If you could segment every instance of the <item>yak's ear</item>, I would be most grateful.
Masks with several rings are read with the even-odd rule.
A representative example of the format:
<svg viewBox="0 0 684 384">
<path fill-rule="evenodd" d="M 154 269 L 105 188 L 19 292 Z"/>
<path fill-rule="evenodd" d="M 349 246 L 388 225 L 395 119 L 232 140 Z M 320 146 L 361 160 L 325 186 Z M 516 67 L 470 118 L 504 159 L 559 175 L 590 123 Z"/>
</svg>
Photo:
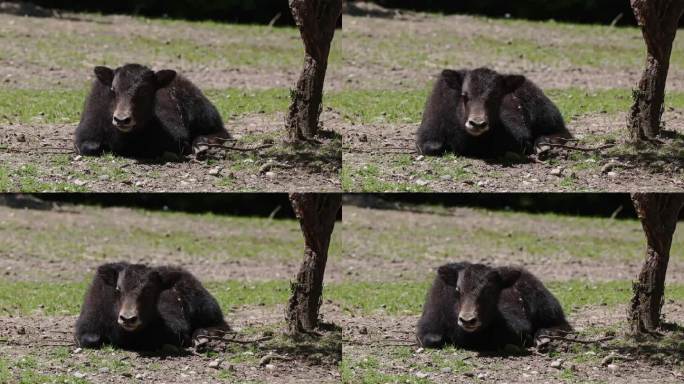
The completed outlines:
<svg viewBox="0 0 684 384">
<path fill-rule="evenodd" d="M 111 87 L 113 81 L 114 75 L 114 71 L 108 67 L 100 66 L 95 66 L 94 71 L 96 77 L 101 83 L 108 87 Z"/>
<path fill-rule="evenodd" d="M 521 270 L 519 268 L 507 267 L 500 267 L 495 269 L 500 277 L 504 288 L 509 287 L 516 283 L 519 278 L 521 274 Z"/>
<path fill-rule="evenodd" d="M 165 271 L 162 273 L 158 271 L 152 271 L 150 274 L 150 278 L 156 279 L 159 283 L 162 290 L 170 289 L 179 281 L 182 276 L 182 272 L 172 271 Z"/>
<path fill-rule="evenodd" d="M 457 284 L 459 272 L 465 268 L 470 264 L 465 262 L 461 262 L 459 263 L 451 263 L 443 265 L 438 268 L 438 275 L 446 284 L 455 286 Z"/>
<path fill-rule="evenodd" d="M 522 86 L 526 79 L 523 75 L 503 75 L 502 78 L 502 83 L 506 94 L 507 93 L 512 93 L 521 86 Z"/>
<path fill-rule="evenodd" d="M 466 74 L 466 70 L 452 70 L 446 69 L 442 71 L 440 78 L 441 77 L 449 87 L 460 92 L 462 88 L 463 81 Z"/>
<path fill-rule="evenodd" d="M 108 285 L 113 287 L 116 286 L 118 278 L 120 272 L 124 270 L 127 264 L 125 263 L 110 263 L 108 264 L 104 264 L 98 267 L 97 271 L 97 275 Z"/>
<path fill-rule="evenodd" d="M 155 72 L 155 76 L 158 87 L 161 88 L 168 86 L 174 79 L 176 76 L 176 72 L 177 71 L 164 69 L 159 71 Z"/>
</svg>

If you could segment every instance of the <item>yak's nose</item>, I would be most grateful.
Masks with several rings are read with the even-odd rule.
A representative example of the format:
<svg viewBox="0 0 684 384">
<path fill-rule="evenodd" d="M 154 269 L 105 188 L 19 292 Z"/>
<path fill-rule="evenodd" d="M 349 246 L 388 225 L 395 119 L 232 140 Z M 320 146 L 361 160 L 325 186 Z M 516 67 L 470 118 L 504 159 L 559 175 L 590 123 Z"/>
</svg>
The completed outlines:
<svg viewBox="0 0 684 384">
<path fill-rule="evenodd" d="M 130 115 L 128 116 L 120 116 L 114 115 L 113 118 L 113 123 L 116 125 L 121 126 L 125 126 L 130 124 L 132 119 L 131 119 Z"/>
<path fill-rule="evenodd" d="M 470 314 L 468 315 L 461 315 L 460 314 L 459 319 L 463 325 L 470 326 L 476 325 L 477 321 L 477 317 L 474 315 Z"/>
<path fill-rule="evenodd" d="M 474 128 L 483 128 L 487 126 L 487 121 L 483 119 L 469 119 L 468 122 L 469 125 Z"/>
<path fill-rule="evenodd" d="M 133 324 L 138 321 L 138 317 L 134 315 L 130 316 L 127 316 L 122 314 L 122 315 L 119 316 L 119 318 L 122 323 L 129 324 Z"/>
</svg>

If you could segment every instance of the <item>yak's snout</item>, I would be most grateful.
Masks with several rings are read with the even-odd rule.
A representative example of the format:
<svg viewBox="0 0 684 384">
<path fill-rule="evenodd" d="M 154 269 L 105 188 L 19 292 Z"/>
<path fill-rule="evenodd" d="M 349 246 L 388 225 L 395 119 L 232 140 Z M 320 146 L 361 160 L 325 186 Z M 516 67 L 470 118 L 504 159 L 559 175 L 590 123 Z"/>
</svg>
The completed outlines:
<svg viewBox="0 0 684 384">
<path fill-rule="evenodd" d="M 460 312 L 458 319 L 458 324 L 461 328 L 467 332 L 474 332 L 479 328 L 481 324 L 475 312 Z"/>
</svg>

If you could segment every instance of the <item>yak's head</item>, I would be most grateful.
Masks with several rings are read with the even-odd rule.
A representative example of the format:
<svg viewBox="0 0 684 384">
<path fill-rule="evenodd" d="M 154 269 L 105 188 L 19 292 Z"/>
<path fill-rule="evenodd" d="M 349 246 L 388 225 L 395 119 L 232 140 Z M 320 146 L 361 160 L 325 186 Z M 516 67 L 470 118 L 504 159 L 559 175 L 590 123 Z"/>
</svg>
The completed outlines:
<svg viewBox="0 0 684 384">
<path fill-rule="evenodd" d="M 457 316 L 459 327 L 468 332 L 475 332 L 488 326 L 497 315 L 497 308 L 500 292 L 514 284 L 520 276 L 520 270 L 506 267 L 494 268 L 479 264 L 473 264 L 465 263 L 454 263 L 441 266 L 438 270 L 439 277 L 453 290 L 452 294 L 456 296 L 456 302 L 454 310 Z"/>
<path fill-rule="evenodd" d="M 158 318 L 157 305 L 161 291 L 171 288 L 175 282 L 172 277 L 167 276 L 163 278 L 160 273 L 149 267 L 139 264 L 114 263 L 102 265 L 98 269 L 97 274 L 104 281 L 106 285 L 115 290 L 116 298 L 117 323 L 123 329 L 130 332 L 138 331 Z"/>
<path fill-rule="evenodd" d="M 95 67 L 94 72 L 98 81 L 109 89 L 113 98 L 113 104 L 112 125 L 122 132 L 129 132 L 137 126 L 142 126 L 154 117 L 154 103 L 156 91 L 161 88 L 168 86 L 176 76 L 176 72 L 172 70 L 162 70 L 155 72 L 144 66 L 137 64 L 127 64 L 113 70 L 107 67 L 99 66 Z"/>
<path fill-rule="evenodd" d="M 459 96 L 458 108 L 462 110 L 462 123 L 468 133 L 473 136 L 479 136 L 489 131 L 494 122 L 498 119 L 501 104 L 504 96 L 516 90 L 525 82 L 525 77 L 518 75 L 503 75 L 487 68 L 478 68 L 472 71 L 464 70 L 455 71 L 451 70 L 442 71 L 442 75 L 449 87 L 457 91 Z"/>
</svg>

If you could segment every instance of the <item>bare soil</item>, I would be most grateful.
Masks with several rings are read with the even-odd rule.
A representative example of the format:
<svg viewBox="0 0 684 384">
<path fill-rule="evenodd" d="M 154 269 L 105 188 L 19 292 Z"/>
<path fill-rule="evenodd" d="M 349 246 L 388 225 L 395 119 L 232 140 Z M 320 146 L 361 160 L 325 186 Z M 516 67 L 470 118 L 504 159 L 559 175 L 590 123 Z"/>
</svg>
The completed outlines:
<svg viewBox="0 0 684 384">
<path fill-rule="evenodd" d="M 257 191 L 279 192 L 302 191 L 338 191 L 340 187 L 338 172 L 342 164 L 338 146 L 340 141 L 333 132 L 319 140 L 320 144 L 294 146 L 285 142 L 285 129 L 281 113 L 276 116 L 250 115 L 227 121 L 225 126 L 237 141 L 236 146 L 247 151 L 227 150 L 214 151 L 211 157 L 206 159 L 170 157 L 166 159 L 150 161 L 120 158 L 93 158 L 78 156 L 73 148 L 73 134 L 76 124 L 62 125 L 32 125 L 16 124 L 8 126 L 0 135 L 0 161 L 4 166 L 15 171 L 12 176 L 15 184 L 21 184 L 17 171 L 28 164 L 36 169 L 33 180 L 47 190 L 59 189 L 54 185 L 66 185 L 95 192 L 184 192 Z M 264 137 L 260 142 L 244 142 L 240 140 L 245 135 Z M 272 145 L 262 149 L 250 150 L 265 145 Z"/>
<path fill-rule="evenodd" d="M 643 68 L 643 57 L 638 57 L 626 63 L 610 59 L 600 65 L 574 62 L 576 53 L 586 54 L 583 49 L 611 52 L 623 49 L 639 50 L 643 48 L 643 41 L 637 29 L 628 30 L 619 28 L 595 30 L 590 26 L 575 26 L 562 24 L 520 23 L 461 15 L 442 15 L 398 11 L 392 17 L 368 17 L 344 15 L 344 65 L 341 70 L 348 88 L 392 89 L 423 88 L 444 68 L 472 68 L 484 65 L 501 72 L 523 73 L 544 89 L 576 87 L 586 89 L 631 88 L 639 81 Z M 672 66 L 668 78 L 668 89 L 684 89 L 684 71 Z M 495 46 L 477 46 L 482 43 L 502 42 L 512 46 L 518 39 L 526 42 L 515 55 L 508 52 L 500 53 Z M 542 59 L 534 56 L 557 50 L 561 50 L 559 57 Z M 684 42 L 679 38 L 674 46 L 682 46 Z M 528 48 L 527 41 L 535 46 Z"/>
<path fill-rule="evenodd" d="M 522 264 L 545 282 L 575 279 L 588 281 L 632 280 L 640 270 L 643 250 L 643 235 L 638 221 L 547 215 L 537 215 L 464 208 L 404 206 L 402 210 L 378 210 L 345 205 L 343 265 L 351 281 L 422 282 L 434 275 L 435 267 L 446 262 L 463 260 L 498 265 Z M 343 383 L 357 382 L 368 375 L 370 382 L 457 383 L 681 383 L 684 378 L 684 356 L 679 346 L 682 341 L 682 327 L 675 325 L 684 323 L 684 302 L 666 298 L 663 313 L 666 324 L 663 338 L 637 341 L 627 335 L 626 308 L 624 304 L 615 306 L 593 305 L 575 308 L 565 308 L 568 319 L 582 340 L 609 339 L 599 343 L 554 342 L 551 352 L 518 351 L 490 354 L 454 349 L 436 351 L 420 348 L 415 338 L 415 327 L 420 315 L 394 315 L 379 309 L 371 314 L 352 314 L 344 322 Z M 568 257 L 569 247 L 582 247 L 582 242 L 570 239 L 593 239 L 597 247 L 601 244 L 634 243 L 638 253 L 628 256 L 610 246 L 601 247 L 601 256 L 594 258 Z M 668 271 L 668 283 L 684 281 L 684 270 L 680 258 L 672 256 Z M 563 245 L 540 256 L 527 248 L 545 240 Z M 681 254 L 682 235 L 677 233 L 671 251 Z M 501 234 L 487 242 L 475 234 L 490 231 Z M 612 353 L 625 357 L 604 364 L 603 360 Z M 519 248 L 515 238 L 528 238 L 532 241 Z M 560 367 L 551 366 L 561 358 Z"/>
<path fill-rule="evenodd" d="M 21 17 L 0 13 L 0 37 L 6 44 L 3 50 L 7 55 L 0 55 L 0 80 L 6 86 L 22 88 L 81 88 L 90 77 L 93 67 L 107 61 L 110 66 L 118 66 L 128 62 L 142 63 L 155 69 L 172 68 L 181 72 L 202 89 L 239 88 L 253 89 L 290 88 L 297 81 L 303 60 L 303 45 L 295 28 L 264 28 L 252 31 L 224 29 L 221 24 L 197 25 L 191 22 L 176 22 L 172 25 L 129 16 L 119 15 L 104 16 L 66 12 L 57 17 Z M 171 44 L 191 45 L 198 52 L 213 51 L 219 49 L 233 50 L 237 54 L 253 54 L 255 58 L 242 60 L 237 57 L 226 57 L 222 60 L 192 56 L 193 52 L 187 51 L 174 56 L 169 54 L 175 48 Z M 275 58 L 271 61 L 259 58 L 260 53 L 271 51 L 281 54 L 286 50 L 293 52 L 286 60 L 293 65 L 288 67 Z M 338 89 L 346 82 L 332 71 L 326 79 L 326 89 Z M 48 50 L 63 45 L 67 48 L 63 52 Z M 337 69 L 337 61 L 332 59 L 330 68 Z M 54 41 L 56 35 L 64 37 L 63 41 Z M 99 42 L 103 35 L 107 41 Z"/>
<path fill-rule="evenodd" d="M 99 208 L 84 206 L 65 205 L 51 210 L 28 210 L 0 207 L 0 279 L 10 282 L 27 282 L 82 281 L 99 263 L 123 260 L 153 264 L 174 264 L 184 266 L 202 281 L 240 280 L 246 284 L 261 280 L 288 280 L 297 273 L 304 243 L 296 220 L 276 220 L 156 212 L 125 208 Z M 339 325 L 322 327 L 322 339 L 292 340 L 284 337 L 284 303 L 273 306 L 252 305 L 224 308 L 225 319 L 237 333 L 237 339 L 248 341 L 274 336 L 267 340 L 245 343 L 225 343 L 226 350 L 197 354 L 187 350 L 141 353 L 112 349 L 80 350 L 72 339 L 76 316 L 45 315 L 39 307 L 29 315 L 17 315 L 0 308 L 0 356 L 9 364 L 10 380 L 18 379 L 21 369 L 31 369 L 38 374 L 51 376 L 62 375 L 78 382 L 105 383 L 182 383 L 229 382 L 280 383 L 339 382 L 338 364 L 341 358 L 340 328 L 344 315 L 336 303 L 324 299 L 320 314 L 324 322 Z M 269 245 L 250 257 L 243 254 L 245 243 L 243 237 L 253 250 L 255 239 Z M 333 251 L 327 282 L 340 276 L 333 263 L 338 257 Z M 168 245 L 178 233 L 192 239 L 177 247 Z M 279 355 L 266 365 L 259 362 L 267 354 Z M 223 238 L 236 239 L 231 246 L 222 246 Z M 217 359 L 222 360 L 218 368 L 208 366 Z M 217 250 L 199 252 L 195 246 Z"/>
<path fill-rule="evenodd" d="M 468 367 L 461 372 L 433 366 L 434 356 L 418 346 L 415 337 L 415 329 L 419 316 L 392 316 L 375 315 L 348 319 L 345 323 L 343 357 L 358 360 L 370 355 L 379 361 L 380 371 L 386 374 L 406 375 L 414 379 L 421 378 L 437 383 L 547 383 L 551 382 L 632 383 L 681 383 L 684 378 L 684 369 L 680 363 L 682 356 L 682 351 L 662 352 L 649 348 L 645 342 L 641 348 L 619 345 L 611 341 L 596 344 L 595 348 L 583 348 L 581 344 L 567 343 L 558 346 L 559 351 L 553 355 L 526 353 L 519 355 L 490 355 L 473 352 L 455 353 L 453 357 L 445 353 L 444 358 L 453 362 L 461 361 Z M 568 317 L 577 332 L 581 333 L 590 328 L 601 327 L 613 327 L 619 323 L 623 329 L 626 309 L 623 305 L 616 308 L 587 308 Z M 669 321 L 684 322 L 684 309 L 682 303 L 665 304 L 663 312 Z M 616 335 L 610 331 L 593 337 L 582 336 L 582 340 L 596 340 L 613 334 L 616 339 L 630 337 L 620 330 Z M 609 365 L 601 363 L 611 353 L 616 353 L 630 360 L 617 359 Z M 395 358 L 402 345 L 411 349 L 410 357 L 402 359 Z M 671 336 L 681 339 L 681 331 L 666 333 Z M 560 368 L 552 367 L 552 362 L 562 359 Z M 433 369 L 422 371 L 415 366 L 427 366 Z"/>
<path fill-rule="evenodd" d="M 205 281 L 217 281 L 231 279 L 250 281 L 289 279 L 295 276 L 299 268 L 304 248 L 299 225 L 296 221 L 280 221 L 271 225 L 266 222 L 225 221 L 220 217 L 213 219 L 193 215 L 167 216 L 162 213 L 147 212 L 128 208 L 108 208 L 100 209 L 84 206 L 64 205 L 59 208 L 47 211 L 12 209 L 0 206 L 0 274 L 2 278 L 18 281 L 81 281 L 86 273 L 92 272 L 102 263 L 122 260 L 153 265 L 172 264 L 182 266 Z M 340 281 L 344 276 L 338 262 L 339 253 L 333 249 L 330 254 L 330 262 L 326 271 L 326 281 Z M 243 254 L 254 240 L 271 246 L 248 256 Z M 190 240 L 168 245 L 179 232 Z M 333 242 L 337 242 L 341 225 L 333 234 Z M 196 247 L 205 248 L 200 256 Z"/>
<path fill-rule="evenodd" d="M 640 223 L 636 220 L 618 221 L 603 219 L 602 223 L 592 223 L 588 220 L 576 221 L 570 217 L 553 217 L 485 211 L 468 208 L 451 208 L 442 213 L 368 209 L 345 205 L 342 235 L 344 248 L 339 264 L 349 280 L 387 281 L 420 280 L 433 277 L 436 268 L 444 263 L 465 260 L 493 265 L 520 265 L 547 281 L 564 281 L 574 279 L 591 281 L 630 280 L 637 276 L 643 261 L 643 234 Z M 668 267 L 668 282 L 684 282 L 684 261 L 681 257 L 684 234 L 677 232 L 674 237 L 671 257 Z M 600 255 L 577 257 L 571 253 L 572 249 L 584 245 L 573 239 L 581 239 L 588 244 L 595 240 Z M 598 248 L 599 244 L 629 243 L 636 246 L 629 254 L 608 245 Z M 501 234 L 488 241 L 476 237 L 478 233 L 486 231 Z M 536 243 L 555 244 L 557 249 L 541 250 L 531 249 Z M 516 237 L 532 238 L 529 243 L 517 242 Z"/>
<path fill-rule="evenodd" d="M 600 191 L 621 192 L 654 191 L 664 192 L 681 191 L 684 187 L 684 162 L 678 154 L 684 143 L 679 132 L 683 132 L 682 111 L 667 111 L 664 116 L 668 130 L 672 130 L 672 137 L 664 139 L 660 148 L 655 147 L 638 150 L 628 143 L 624 114 L 614 116 L 601 114 L 584 116 L 568 123 L 569 128 L 579 140 L 578 146 L 585 148 L 597 148 L 610 144 L 608 148 L 593 151 L 567 150 L 556 151 L 553 157 L 540 162 L 517 156 L 510 159 L 488 160 L 457 158 L 452 161 L 419 155 L 415 148 L 415 134 L 419 124 L 346 125 L 343 130 L 343 162 L 355 179 L 359 171 L 370 165 L 378 168 L 378 178 L 390 190 L 411 189 L 445 192 L 517 192 Z M 624 132 L 618 139 L 588 140 L 583 139 L 596 135 L 604 135 L 612 132 Z M 356 180 L 351 187 L 344 185 L 345 190 L 361 190 L 362 181 Z M 410 155 L 410 165 L 399 159 Z M 453 171 L 457 171 L 457 177 L 452 176 Z M 436 165 L 443 170 L 438 172 Z"/>
<path fill-rule="evenodd" d="M 340 356 L 321 356 L 321 351 L 309 350 L 298 351 L 270 346 L 265 343 L 254 343 L 254 349 L 236 353 L 246 356 L 244 362 L 225 362 L 226 355 L 220 355 L 221 363 L 217 369 L 208 365 L 218 358 L 203 354 L 192 354 L 183 350 L 170 353 L 132 352 L 119 350 L 85 351 L 78 347 L 73 340 L 73 330 L 77 316 L 41 316 L 35 315 L 25 317 L 0 317 L 0 352 L 7 359 L 18 360 L 30 353 L 39 361 L 39 373 L 47 375 L 62 375 L 81 378 L 93 383 L 128 383 L 132 382 L 153 383 L 252 382 L 287 383 L 308 383 L 312 382 L 339 383 L 339 374 L 337 366 Z M 273 329 L 277 332 L 283 332 L 284 307 L 278 307 L 266 309 L 246 309 L 227 314 L 227 321 L 239 333 L 245 327 Z M 127 369 L 117 372 L 105 363 L 100 367 L 93 361 L 122 360 Z M 268 366 L 259 364 L 260 359 L 269 354 L 276 354 L 280 358 L 271 360 Z M 241 335 L 242 340 L 262 339 L 264 333 L 255 335 Z M 65 349 L 69 352 L 58 359 L 54 356 Z M 329 313 L 328 306 L 323 306 L 324 313 Z"/>
</svg>

